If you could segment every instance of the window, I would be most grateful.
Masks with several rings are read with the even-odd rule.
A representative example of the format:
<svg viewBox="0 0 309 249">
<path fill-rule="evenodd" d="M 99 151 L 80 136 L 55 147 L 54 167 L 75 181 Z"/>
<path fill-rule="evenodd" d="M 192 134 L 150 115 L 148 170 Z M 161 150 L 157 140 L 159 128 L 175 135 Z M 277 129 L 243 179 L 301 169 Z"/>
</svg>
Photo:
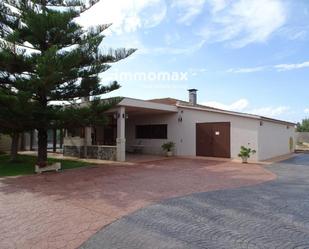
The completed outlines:
<svg viewBox="0 0 309 249">
<path fill-rule="evenodd" d="M 136 138 L 139 139 L 167 139 L 167 124 L 159 124 L 157 125 L 137 125 L 136 128 Z"/>
</svg>

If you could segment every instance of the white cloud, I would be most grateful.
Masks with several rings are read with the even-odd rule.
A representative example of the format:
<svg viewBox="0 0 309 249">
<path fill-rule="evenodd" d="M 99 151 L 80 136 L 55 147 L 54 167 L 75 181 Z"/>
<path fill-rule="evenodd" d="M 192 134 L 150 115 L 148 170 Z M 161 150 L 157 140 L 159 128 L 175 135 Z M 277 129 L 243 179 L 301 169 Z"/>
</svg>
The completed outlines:
<svg viewBox="0 0 309 249">
<path fill-rule="evenodd" d="M 204 45 L 205 41 L 201 41 L 196 43 L 188 44 L 190 45 L 180 47 L 172 46 L 173 44 L 165 46 L 159 47 L 150 47 L 144 45 L 139 37 L 136 33 L 132 33 L 128 34 L 116 35 L 107 36 L 105 39 L 106 44 L 102 47 L 108 51 L 110 46 L 117 47 L 124 47 L 137 48 L 138 50 L 131 56 L 124 61 L 127 61 L 135 57 L 135 56 L 147 54 L 156 55 L 164 54 L 175 55 L 189 55 L 199 50 Z"/>
<path fill-rule="evenodd" d="M 249 101 L 246 99 L 240 99 L 230 104 L 225 104 L 218 102 L 215 101 L 205 102 L 201 104 L 204 105 L 208 106 L 225 110 L 236 111 L 242 111 L 248 107 L 249 105 Z"/>
<path fill-rule="evenodd" d="M 264 42 L 277 30 L 285 24 L 286 18 L 286 12 L 283 4 L 281 0 L 248 0 L 226 1 L 220 1 L 216 0 L 211 2 L 213 16 L 208 20 L 207 20 L 204 27 L 199 34 L 210 41 L 215 42 L 226 42 L 233 47 L 238 48 L 243 47 L 251 43 Z"/>
<path fill-rule="evenodd" d="M 290 113 L 290 107 L 286 106 L 282 106 L 272 107 L 272 106 L 257 108 L 254 109 L 250 108 L 250 104 L 248 99 L 243 98 L 229 104 L 227 104 L 215 101 L 211 101 L 202 103 L 202 105 L 204 105 L 208 106 L 225 110 L 240 112 L 248 113 L 256 115 L 269 117 L 272 118 L 277 118 L 283 115 L 284 114 Z M 308 113 L 309 113 L 309 108 L 307 109 Z"/>
<path fill-rule="evenodd" d="M 248 73 L 259 72 L 264 70 L 267 68 L 264 66 L 259 66 L 261 67 L 256 67 L 240 68 L 231 68 L 226 71 L 226 72 L 231 73 Z"/>
<path fill-rule="evenodd" d="M 288 24 L 284 26 L 278 31 L 278 35 L 282 38 L 294 41 L 295 40 L 300 41 L 304 41 L 308 40 L 309 36 L 309 32 L 308 31 L 309 29 L 309 25 L 305 22 L 301 22 L 297 23 L 286 23 Z M 301 13 L 297 13 L 300 15 L 301 15 Z M 301 17 L 298 18 L 301 20 Z M 305 12 L 304 15 L 306 15 Z"/>
<path fill-rule="evenodd" d="M 305 30 L 300 30 L 302 31 L 295 32 L 290 35 L 289 39 L 292 40 L 304 40 L 307 36 L 308 32 Z"/>
<path fill-rule="evenodd" d="M 143 48 L 138 51 L 138 53 L 147 54 L 169 54 L 178 55 L 191 54 L 196 52 L 197 51 L 204 45 L 205 41 L 201 41 L 185 47 L 177 47 L 179 48 L 167 46 L 165 47 Z"/>
<path fill-rule="evenodd" d="M 309 108 L 306 108 L 304 111 L 304 113 L 309 114 Z"/>
<path fill-rule="evenodd" d="M 200 74 L 203 74 L 207 72 L 207 69 L 205 68 L 189 68 L 188 71 L 191 75 L 192 76 L 196 76 Z"/>
<path fill-rule="evenodd" d="M 188 25 L 200 14 L 202 13 L 205 0 L 193 0 L 195 1 L 189 0 L 174 0 L 171 5 L 172 8 L 175 8 L 179 10 L 179 15 L 178 22 L 181 23 Z"/>
<path fill-rule="evenodd" d="M 247 112 L 254 114 L 269 117 L 277 117 L 288 112 L 290 109 L 290 107 L 284 106 L 280 106 L 278 107 L 264 107 L 250 110 Z"/>
<path fill-rule="evenodd" d="M 215 13 L 222 10 L 227 6 L 228 2 L 228 0 L 209 0 L 209 4 L 210 4 L 212 8 L 212 12 Z"/>
<path fill-rule="evenodd" d="M 165 44 L 169 46 L 180 41 L 181 38 L 180 34 L 176 32 L 171 32 L 173 33 L 166 33 L 164 37 Z"/>
<path fill-rule="evenodd" d="M 298 69 L 304 68 L 308 68 L 309 66 L 309 61 L 304 61 L 306 62 L 295 64 L 281 64 L 274 66 L 278 71 L 286 71 Z"/>
<path fill-rule="evenodd" d="M 305 61 L 305 62 L 293 64 L 282 64 L 263 66 L 252 67 L 236 68 L 231 68 L 226 70 L 225 72 L 230 73 L 252 73 L 259 72 L 267 70 L 271 70 L 273 71 L 275 70 L 280 72 L 285 71 L 295 70 L 305 68 L 309 68 L 309 61 Z"/>
<path fill-rule="evenodd" d="M 132 32 L 138 29 L 143 28 L 149 28 L 154 27 L 161 23 L 165 17 L 167 12 L 167 8 L 166 4 L 164 0 L 102 0 L 79 18 L 79 22 L 83 25 L 88 26 L 92 25 L 108 23 L 112 23 L 111 31 L 115 32 L 119 34 L 126 32 Z"/>
<path fill-rule="evenodd" d="M 306 27 L 295 27 L 282 29 L 281 33 L 284 37 L 289 39 L 290 40 L 294 41 L 295 40 L 306 40 L 308 36 L 308 31 L 307 31 L 309 27 L 308 26 Z"/>
</svg>

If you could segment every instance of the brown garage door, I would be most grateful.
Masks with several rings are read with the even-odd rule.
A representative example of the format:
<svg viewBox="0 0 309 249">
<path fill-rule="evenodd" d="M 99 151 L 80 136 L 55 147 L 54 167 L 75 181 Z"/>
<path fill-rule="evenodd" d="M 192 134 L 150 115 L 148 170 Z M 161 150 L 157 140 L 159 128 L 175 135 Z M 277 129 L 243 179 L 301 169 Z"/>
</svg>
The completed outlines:
<svg viewBox="0 0 309 249">
<path fill-rule="evenodd" d="M 196 123 L 196 155 L 198 156 L 221 157 L 226 158 L 230 158 L 230 122 L 221 122 L 217 123 Z"/>
</svg>

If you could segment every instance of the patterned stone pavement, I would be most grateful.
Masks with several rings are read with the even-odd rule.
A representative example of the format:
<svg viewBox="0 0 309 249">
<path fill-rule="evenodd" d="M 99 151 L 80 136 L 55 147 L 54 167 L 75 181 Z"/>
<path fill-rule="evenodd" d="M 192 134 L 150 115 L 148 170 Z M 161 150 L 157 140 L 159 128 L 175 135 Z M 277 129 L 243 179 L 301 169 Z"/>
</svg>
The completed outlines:
<svg viewBox="0 0 309 249">
<path fill-rule="evenodd" d="M 247 248 L 258 249 L 267 248 L 271 249 L 278 248 L 304 249 L 309 247 L 309 155 L 301 155 L 297 158 L 291 159 L 279 164 L 272 165 L 267 168 L 279 176 L 276 180 L 254 186 L 192 194 L 186 196 L 169 199 L 140 210 L 119 220 L 103 229 L 82 245 L 82 249 L 149 249 L 183 249 L 197 249 L 201 248 L 214 249 L 230 249 Z"/>
<path fill-rule="evenodd" d="M 13 178 L 0 178 L 0 249 L 35 249 L 76 248 L 103 227 L 120 218 L 139 209 L 167 198 L 187 195 L 193 193 L 233 188 L 257 184 L 275 179 L 275 175 L 258 165 L 245 166 L 237 163 L 217 161 L 202 159 L 174 159 L 156 161 L 131 165 L 110 165 L 76 169 L 62 172 Z M 147 237 L 147 233 L 141 233 L 140 236 Z M 121 233 L 115 233 L 116 238 Z M 126 231 L 123 235 L 127 235 Z"/>
</svg>

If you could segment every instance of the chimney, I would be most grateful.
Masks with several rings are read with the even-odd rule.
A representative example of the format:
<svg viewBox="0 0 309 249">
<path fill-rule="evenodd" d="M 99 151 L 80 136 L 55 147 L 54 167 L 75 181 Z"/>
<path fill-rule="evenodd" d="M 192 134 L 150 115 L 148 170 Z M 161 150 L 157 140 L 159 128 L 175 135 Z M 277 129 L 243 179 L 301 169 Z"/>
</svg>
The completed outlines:
<svg viewBox="0 0 309 249">
<path fill-rule="evenodd" d="M 199 90 L 195 89 L 188 89 L 189 95 L 189 103 L 192 105 L 196 105 L 197 103 L 197 91 Z"/>
</svg>

